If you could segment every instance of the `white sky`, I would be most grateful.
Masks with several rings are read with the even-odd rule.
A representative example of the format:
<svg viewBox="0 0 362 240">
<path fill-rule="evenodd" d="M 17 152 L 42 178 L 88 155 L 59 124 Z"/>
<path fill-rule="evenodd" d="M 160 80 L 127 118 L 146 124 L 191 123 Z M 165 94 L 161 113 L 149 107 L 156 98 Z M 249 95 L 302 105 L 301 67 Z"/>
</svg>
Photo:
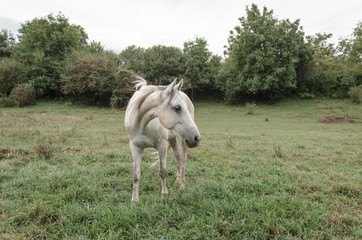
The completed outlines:
<svg viewBox="0 0 362 240">
<path fill-rule="evenodd" d="M 274 10 L 274 14 L 280 19 L 288 18 L 293 21 L 299 18 L 307 36 L 325 32 L 333 34 L 332 42 L 337 43 L 341 37 L 348 37 L 357 25 L 358 21 L 362 21 L 362 0 L 356 0 L 256 0 L 126 0 L 5 0 L 1 0 L 0 17 L 0 29 L 4 28 L 10 30 L 16 35 L 21 23 L 36 17 L 43 17 L 51 13 L 61 12 L 70 19 L 70 23 L 82 26 L 88 34 L 90 40 L 100 41 L 104 47 L 118 53 L 128 46 L 133 45 L 147 48 L 159 44 L 182 48 L 185 41 L 193 40 L 197 37 L 204 37 L 208 42 L 209 48 L 213 53 L 222 55 L 230 32 L 239 22 L 238 18 L 245 16 L 245 8 L 253 3 L 257 4 L 260 10 L 264 5 L 270 10 Z"/>
</svg>

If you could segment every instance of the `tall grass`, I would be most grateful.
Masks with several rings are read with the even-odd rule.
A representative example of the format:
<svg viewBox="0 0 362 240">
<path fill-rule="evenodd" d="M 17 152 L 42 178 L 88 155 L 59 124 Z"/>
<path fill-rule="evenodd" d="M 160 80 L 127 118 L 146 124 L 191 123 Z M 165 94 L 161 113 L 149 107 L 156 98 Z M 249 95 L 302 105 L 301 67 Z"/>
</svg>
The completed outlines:
<svg viewBox="0 0 362 240">
<path fill-rule="evenodd" d="M 357 121 L 362 121 L 361 105 L 349 104 L 349 100 L 316 100 L 297 101 L 290 100 L 270 106 L 258 105 L 258 110 L 251 115 L 246 113 L 243 106 L 229 106 L 211 103 L 196 103 L 196 121 L 203 138 L 200 147 L 191 150 L 186 170 L 186 189 L 182 191 L 172 184 L 176 177 L 176 162 L 170 151 L 168 162 L 168 178 L 169 196 L 161 197 L 161 181 L 156 168 L 147 169 L 155 160 L 151 149 L 145 151 L 142 166 L 142 178 L 140 188 L 140 203 L 131 206 L 132 180 L 132 162 L 126 134 L 123 127 L 123 112 L 100 108 L 69 105 L 55 102 L 42 102 L 37 105 L 20 109 L 0 109 L 0 149 L 7 149 L 0 156 L 0 239 L 231 239 L 361 239 L 361 141 L 362 125 L 349 123 L 324 124 L 317 121 L 325 116 L 349 117 Z M 39 150 L 51 146 L 51 154 Z"/>
</svg>

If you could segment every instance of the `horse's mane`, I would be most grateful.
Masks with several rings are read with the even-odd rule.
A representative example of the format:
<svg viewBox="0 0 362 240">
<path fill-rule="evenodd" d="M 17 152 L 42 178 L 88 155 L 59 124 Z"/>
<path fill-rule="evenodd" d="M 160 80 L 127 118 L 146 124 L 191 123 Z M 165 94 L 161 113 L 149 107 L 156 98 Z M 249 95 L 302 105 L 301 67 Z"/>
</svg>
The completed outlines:
<svg viewBox="0 0 362 240">
<path fill-rule="evenodd" d="M 133 87 L 137 90 L 138 90 L 142 88 L 143 86 L 147 86 L 147 81 L 143 78 L 139 76 L 135 76 L 137 80 L 134 81 L 135 86 Z"/>
<path fill-rule="evenodd" d="M 135 119 L 135 117 L 138 113 L 142 104 L 150 95 L 156 91 L 161 90 L 165 90 L 167 86 L 160 86 L 148 85 L 146 80 L 139 76 L 136 76 L 137 80 L 134 81 L 136 91 L 135 93 L 129 102 L 127 107 L 127 111 L 129 111 L 130 120 L 131 119 Z"/>
</svg>

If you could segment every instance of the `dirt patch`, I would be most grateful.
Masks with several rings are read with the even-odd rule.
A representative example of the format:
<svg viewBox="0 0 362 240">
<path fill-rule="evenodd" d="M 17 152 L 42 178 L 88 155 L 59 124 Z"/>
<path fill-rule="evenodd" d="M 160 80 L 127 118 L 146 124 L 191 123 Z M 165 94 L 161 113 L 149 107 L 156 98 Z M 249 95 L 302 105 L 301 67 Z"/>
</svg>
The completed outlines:
<svg viewBox="0 0 362 240">
<path fill-rule="evenodd" d="M 11 151 L 10 150 L 5 148 L 1 148 L 0 151 L 0 153 L 5 154 L 9 154 Z"/>
<path fill-rule="evenodd" d="M 20 149 L 17 150 L 4 148 L 0 148 L 0 159 L 4 158 L 8 158 L 8 159 L 13 157 L 18 154 L 19 155 L 26 156 L 34 152 L 33 149 L 28 149 L 24 150 Z"/>
<path fill-rule="evenodd" d="M 319 120 L 320 123 L 325 123 L 329 124 L 334 123 L 362 123 L 362 122 L 357 121 L 345 118 L 332 116 L 327 116 Z"/>
</svg>

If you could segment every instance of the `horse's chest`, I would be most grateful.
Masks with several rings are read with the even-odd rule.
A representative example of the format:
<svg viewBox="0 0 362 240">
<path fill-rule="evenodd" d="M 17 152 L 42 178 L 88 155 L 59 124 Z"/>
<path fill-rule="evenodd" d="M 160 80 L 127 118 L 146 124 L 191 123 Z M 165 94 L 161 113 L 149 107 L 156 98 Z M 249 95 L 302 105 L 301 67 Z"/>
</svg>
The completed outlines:
<svg viewBox="0 0 362 240">
<path fill-rule="evenodd" d="M 139 131 L 133 139 L 132 142 L 137 146 L 143 148 L 152 147 L 157 148 L 158 145 L 163 141 L 167 141 L 169 131 L 165 128 L 159 123 L 158 119 L 154 119 L 143 129 L 139 129 Z"/>
</svg>

